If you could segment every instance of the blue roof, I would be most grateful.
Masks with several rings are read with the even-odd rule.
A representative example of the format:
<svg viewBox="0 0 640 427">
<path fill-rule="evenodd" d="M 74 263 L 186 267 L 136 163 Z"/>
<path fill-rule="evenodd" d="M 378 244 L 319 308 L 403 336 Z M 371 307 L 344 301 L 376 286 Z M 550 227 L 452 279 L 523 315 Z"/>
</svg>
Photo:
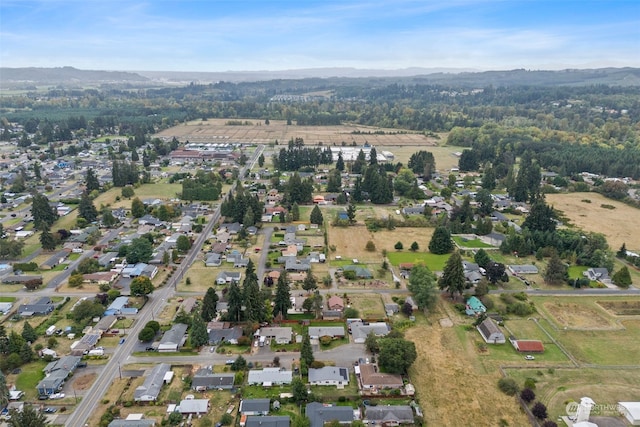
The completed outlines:
<svg viewBox="0 0 640 427">
<path fill-rule="evenodd" d="M 486 308 L 482 302 L 477 298 L 477 297 L 473 296 L 467 300 L 466 306 L 466 310 L 465 311 L 467 315 L 475 315 L 481 313 L 486 312 Z"/>
</svg>

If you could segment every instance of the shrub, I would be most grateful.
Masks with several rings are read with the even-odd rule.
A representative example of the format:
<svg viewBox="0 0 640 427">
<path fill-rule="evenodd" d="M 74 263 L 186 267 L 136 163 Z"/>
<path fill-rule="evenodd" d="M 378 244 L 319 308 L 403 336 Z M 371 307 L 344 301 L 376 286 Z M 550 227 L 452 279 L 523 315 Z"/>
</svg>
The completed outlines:
<svg viewBox="0 0 640 427">
<path fill-rule="evenodd" d="M 511 378 L 501 378 L 498 382 L 498 388 L 504 393 L 510 396 L 514 396 L 518 391 L 518 386 L 515 380 Z"/>
<path fill-rule="evenodd" d="M 370 252 L 374 252 L 376 251 L 376 247 L 373 241 L 369 240 L 366 244 L 365 249 Z"/>
<path fill-rule="evenodd" d="M 536 380 L 533 378 L 527 378 L 524 383 L 524 385 L 525 389 L 529 389 L 534 390 L 536 386 Z"/>
<path fill-rule="evenodd" d="M 521 399 L 526 403 L 530 403 L 535 400 L 535 393 L 532 389 L 528 388 L 524 388 L 521 392 L 520 395 Z"/>
<path fill-rule="evenodd" d="M 250 345 L 251 343 L 251 338 L 247 336 L 242 336 L 238 338 L 238 345 L 243 346 Z"/>
<path fill-rule="evenodd" d="M 531 411 L 534 416 L 539 419 L 542 420 L 546 419 L 548 415 L 546 406 L 542 403 L 540 402 L 536 402 Z"/>
<path fill-rule="evenodd" d="M 323 336 L 319 338 L 320 344 L 325 345 L 325 346 L 330 344 L 332 341 L 332 337 L 328 336 Z"/>
<path fill-rule="evenodd" d="M 234 420 L 232 416 L 230 414 L 226 413 L 221 417 L 220 423 L 223 425 L 230 425 L 232 424 Z"/>
<path fill-rule="evenodd" d="M 323 362 L 319 361 L 313 361 L 310 365 L 309 367 L 315 369 L 323 368 L 325 365 Z"/>
</svg>

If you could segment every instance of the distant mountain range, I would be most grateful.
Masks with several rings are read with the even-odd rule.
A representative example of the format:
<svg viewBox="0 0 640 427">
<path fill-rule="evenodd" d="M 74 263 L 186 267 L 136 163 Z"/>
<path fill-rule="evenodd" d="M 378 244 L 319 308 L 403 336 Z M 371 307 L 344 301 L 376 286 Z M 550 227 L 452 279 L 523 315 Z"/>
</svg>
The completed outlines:
<svg viewBox="0 0 640 427">
<path fill-rule="evenodd" d="M 519 69 L 515 70 L 479 72 L 475 70 L 444 68 L 410 68 L 391 70 L 343 68 L 321 68 L 273 71 L 184 72 L 160 71 L 142 71 L 134 72 L 116 71 L 82 70 L 71 67 L 49 68 L 11 68 L 1 67 L 0 72 L 0 88 L 40 86 L 44 85 L 81 86 L 111 84 L 144 87 L 168 85 L 182 85 L 194 82 L 201 84 L 215 83 L 220 81 L 239 82 L 317 78 L 328 79 L 379 79 L 412 84 L 437 84 L 479 87 L 485 86 L 540 85 L 552 86 L 561 85 L 588 85 L 599 84 L 633 86 L 640 86 L 640 68 L 567 69 L 558 71 L 530 70 Z"/>
</svg>

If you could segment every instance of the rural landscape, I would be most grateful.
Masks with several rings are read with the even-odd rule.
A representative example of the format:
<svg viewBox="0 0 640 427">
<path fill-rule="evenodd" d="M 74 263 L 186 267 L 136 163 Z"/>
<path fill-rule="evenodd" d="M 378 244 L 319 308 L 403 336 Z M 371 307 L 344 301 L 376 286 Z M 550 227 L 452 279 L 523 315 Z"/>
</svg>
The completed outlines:
<svg viewBox="0 0 640 427">
<path fill-rule="evenodd" d="M 638 69 L 608 69 L 592 73 L 607 84 L 589 85 L 588 71 L 574 71 L 572 86 L 546 72 L 537 84 L 523 86 L 519 70 L 501 75 L 503 86 L 485 86 L 489 73 L 380 79 L 314 79 L 171 85 L 128 72 L 105 84 L 106 74 L 73 70 L 83 85 L 60 78 L 52 87 L 43 68 L 33 82 L 2 80 L 0 290 L 1 424 L 11 426 L 223 426 L 322 427 L 326 425 L 491 426 L 635 425 L 640 398 L 640 214 L 640 175 Z"/>
</svg>

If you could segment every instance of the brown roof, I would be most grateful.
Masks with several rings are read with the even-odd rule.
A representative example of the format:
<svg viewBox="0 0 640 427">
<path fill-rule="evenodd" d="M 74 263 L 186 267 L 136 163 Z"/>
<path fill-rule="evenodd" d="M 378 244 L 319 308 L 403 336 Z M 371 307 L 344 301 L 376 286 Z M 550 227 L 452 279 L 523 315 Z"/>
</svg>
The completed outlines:
<svg viewBox="0 0 640 427">
<path fill-rule="evenodd" d="M 544 347 L 542 342 L 537 340 L 516 340 L 516 349 L 520 352 L 544 352 Z"/>
<path fill-rule="evenodd" d="M 328 306 L 331 308 L 335 306 L 340 306 L 338 307 L 344 308 L 344 304 L 342 298 L 334 295 L 335 296 L 330 297 L 328 301 Z"/>
<path fill-rule="evenodd" d="M 404 384 L 401 375 L 384 373 L 380 373 L 376 364 L 359 364 L 360 370 L 361 382 L 365 385 L 371 385 L 381 387 L 400 387 Z"/>
</svg>

